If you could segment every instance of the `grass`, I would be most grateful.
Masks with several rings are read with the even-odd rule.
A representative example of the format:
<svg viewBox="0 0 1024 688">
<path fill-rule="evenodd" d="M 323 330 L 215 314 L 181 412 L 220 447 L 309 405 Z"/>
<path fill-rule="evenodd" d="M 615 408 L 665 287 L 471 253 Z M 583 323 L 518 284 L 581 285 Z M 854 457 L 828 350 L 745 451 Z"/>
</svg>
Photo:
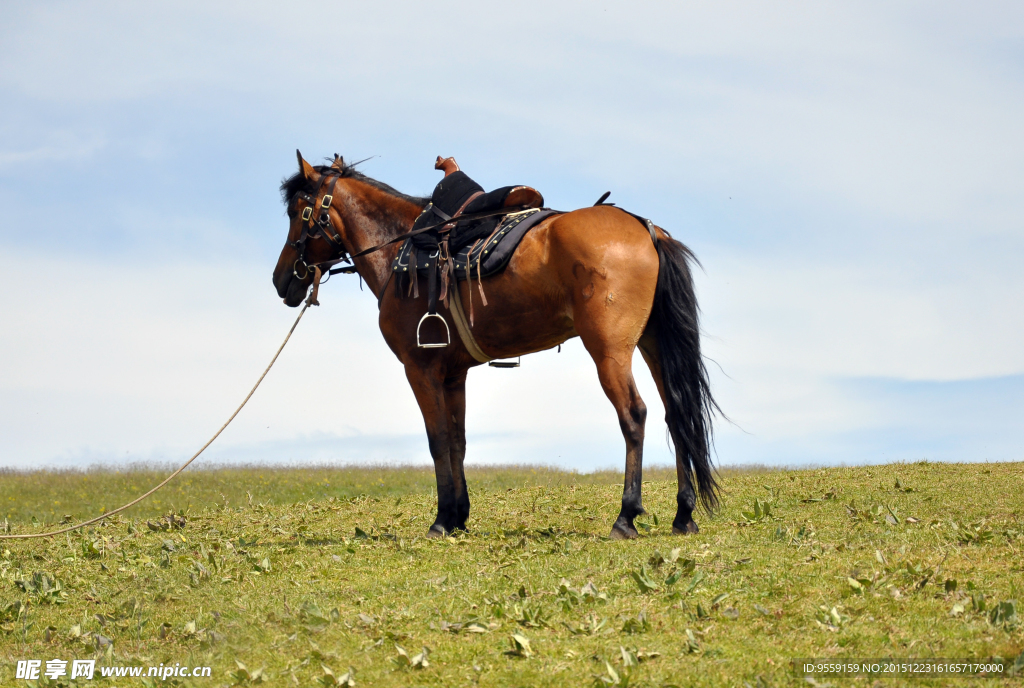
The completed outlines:
<svg viewBox="0 0 1024 688">
<path fill-rule="evenodd" d="M 691 537 L 670 536 L 675 497 L 672 470 L 649 471 L 640 540 L 623 543 L 606 539 L 621 496 L 620 476 L 612 472 L 582 475 L 547 469 L 491 468 L 471 471 L 472 533 L 439 541 L 423 538 L 434 512 L 433 475 L 421 469 L 228 469 L 189 472 L 150 502 L 89 531 L 45 540 L 0 543 L 0 683 L 13 683 L 16 659 L 97 658 L 99 664 L 210 664 L 214 678 L 161 680 L 152 685 L 343 685 L 350 667 L 359 686 L 807 686 L 789 664 L 793 658 L 937 657 L 1016 660 L 1024 649 L 1024 556 L 1024 464 L 918 464 L 846 468 L 726 472 L 724 510 Z M 157 472 L 7 473 L 0 476 L 0 497 L 11 532 L 33 532 L 68 515 L 78 520 L 114 506 L 156 481 Z M 875 677 L 818 679 L 836 685 L 875 685 Z M 962 685 L 966 679 L 914 679 L 918 685 Z M 979 678 L 971 686 L 1018 684 L 1019 679 Z M 98 679 L 81 685 L 143 685 Z M 902 685 L 910 679 L 882 679 L 880 685 Z"/>
</svg>

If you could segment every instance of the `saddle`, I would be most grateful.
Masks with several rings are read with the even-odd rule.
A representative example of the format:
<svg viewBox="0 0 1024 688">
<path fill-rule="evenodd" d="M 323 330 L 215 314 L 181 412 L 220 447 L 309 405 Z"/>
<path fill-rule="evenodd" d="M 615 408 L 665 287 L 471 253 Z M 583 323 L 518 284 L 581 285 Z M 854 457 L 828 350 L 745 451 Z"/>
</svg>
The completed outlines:
<svg viewBox="0 0 1024 688">
<path fill-rule="evenodd" d="M 518 245 L 530 229 L 544 219 L 560 212 L 548 209 L 536 209 L 507 215 L 490 224 L 495 228 L 482 240 L 476 240 L 457 249 L 453 257 L 454 268 L 453 275 L 459 280 L 488 277 L 500 272 L 506 267 Z M 409 282 L 411 269 L 421 274 L 428 273 L 438 258 L 437 251 L 418 249 L 413 238 L 403 243 L 392 265 L 392 271 L 396 279 L 406 287 L 416 289 Z"/>
<path fill-rule="evenodd" d="M 426 344 L 420 343 L 419 330 L 425 320 L 437 316 L 437 301 L 441 300 L 448 308 L 453 281 L 477 279 L 481 302 L 488 304 L 481 279 L 504 270 L 527 230 L 558 211 L 542 208 L 544 200 L 540 192 L 528 186 L 506 186 L 487 192 L 458 167 L 454 159 L 438 157 L 434 168 L 445 172 L 445 176 L 437 185 L 427 206 L 412 226 L 412 232 L 435 225 L 440 225 L 434 229 L 412 236 L 403 243 L 391 266 L 398 295 L 419 296 L 419 275 L 426 273 L 428 293 L 428 309 L 417 328 L 418 345 L 425 348 L 446 346 L 448 342 Z M 462 335 L 461 305 L 456 302 L 453 311 Z M 473 326 L 473 308 L 471 287 L 468 324 Z"/>
<path fill-rule="evenodd" d="M 413 231 L 439 221 L 454 220 L 461 215 L 472 215 L 505 209 L 513 212 L 542 207 L 544 203 L 542 194 L 529 186 L 507 186 L 485 193 L 482 187 L 461 170 L 453 158 L 442 159 L 439 155 L 434 167 L 445 172 L 445 176 L 436 186 L 429 203 L 412 227 Z M 432 251 L 436 249 L 446 234 L 453 252 L 492 232 L 502 218 L 499 214 L 492 217 L 478 220 L 456 221 L 453 227 L 444 226 L 438 230 L 418 235 L 412 238 L 413 245 L 422 250 Z"/>
</svg>

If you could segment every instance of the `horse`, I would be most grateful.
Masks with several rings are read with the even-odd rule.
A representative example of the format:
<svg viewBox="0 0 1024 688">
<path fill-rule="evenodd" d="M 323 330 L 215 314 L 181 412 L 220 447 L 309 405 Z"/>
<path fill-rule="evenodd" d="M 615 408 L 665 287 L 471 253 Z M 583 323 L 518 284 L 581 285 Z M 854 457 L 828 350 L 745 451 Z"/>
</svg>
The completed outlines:
<svg viewBox="0 0 1024 688">
<path fill-rule="evenodd" d="M 666 408 L 665 418 L 675 455 L 678 486 L 673 535 L 699 532 L 693 515 L 699 504 L 710 516 L 719 503 L 719 488 L 712 460 L 712 415 L 721 412 L 712 395 L 700 347 L 698 311 L 690 265 L 697 262 L 693 253 L 659 226 L 641 224 L 636 217 L 612 205 L 597 205 L 547 217 L 526 233 L 504 271 L 483 280 L 489 305 L 478 310 L 471 330 L 480 349 L 492 358 L 511 358 L 552 348 L 577 335 L 594 361 L 601 386 L 615 410 L 626 446 L 624 485 L 620 511 L 611 528 L 611 539 L 638 538 L 633 519 L 645 513 L 642 503 L 642 457 L 647 410 L 631 373 L 634 350 L 639 347 Z M 300 305 L 314 284 L 314 267 L 346 259 L 379 301 L 379 326 L 385 341 L 402 365 L 423 417 L 437 486 L 437 514 L 427 536 L 444 537 L 466 529 L 471 507 L 464 469 L 466 452 L 465 387 L 468 371 L 480 364 L 457 336 L 444 348 L 421 348 L 417 342 L 417 325 L 427 308 L 427 288 L 418 288 L 418 298 L 389 287 L 399 238 L 407 234 L 430 200 L 407 195 L 365 175 L 336 155 L 332 165 L 310 165 L 297 150 L 299 170 L 280 185 L 289 220 L 289 233 L 272 276 L 278 294 L 289 308 Z M 450 298 L 468 302 L 473 282 L 452 280 Z M 448 307 L 437 310 L 451 330 L 453 318 Z M 318 217 L 323 231 L 309 231 Z"/>
</svg>

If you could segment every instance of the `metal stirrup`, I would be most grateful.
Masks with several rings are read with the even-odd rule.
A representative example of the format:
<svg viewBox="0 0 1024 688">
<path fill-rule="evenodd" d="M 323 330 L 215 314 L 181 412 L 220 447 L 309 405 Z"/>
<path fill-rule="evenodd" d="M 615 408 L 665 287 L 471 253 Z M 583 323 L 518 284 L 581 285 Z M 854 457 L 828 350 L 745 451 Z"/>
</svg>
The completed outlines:
<svg viewBox="0 0 1024 688">
<path fill-rule="evenodd" d="M 451 340 L 449 327 L 445 319 L 437 313 L 425 313 L 418 323 L 416 332 L 417 344 L 418 348 L 445 348 L 450 344 Z M 445 328 L 447 341 L 443 343 L 421 343 L 420 338 L 420 331 L 423 324 L 428 318 L 437 318 L 441 321 Z"/>
</svg>

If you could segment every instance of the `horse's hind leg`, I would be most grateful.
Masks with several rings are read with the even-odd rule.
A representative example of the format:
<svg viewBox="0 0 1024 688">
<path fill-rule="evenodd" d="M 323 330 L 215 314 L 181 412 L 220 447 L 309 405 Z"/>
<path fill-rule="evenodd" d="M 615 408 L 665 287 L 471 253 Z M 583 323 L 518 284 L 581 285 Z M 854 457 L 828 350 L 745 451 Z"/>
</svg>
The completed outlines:
<svg viewBox="0 0 1024 688">
<path fill-rule="evenodd" d="M 692 516 L 696 505 L 696 496 L 689 474 L 683 462 L 686 458 L 679 455 L 678 446 L 676 461 L 678 486 L 677 499 L 677 511 L 673 524 L 673 534 L 690 534 L 699 532 L 698 527 Z M 656 338 L 649 328 L 641 338 L 638 345 L 654 379 L 663 402 L 666 402 L 662 373 Z"/>
<path fill-rule="evenodd" d="M 466 445 L 465 423 L 466 403 L 465 393 L 466 371 L 459 375 L 445 380 L 444 387 L 450 442 L 450 461 L 456 498 L 455 496 L 456 518 L 455 527 L 464 530 L 470 513 L 470 502 L 464 468 Z"/>
<path fill-rule="evenodd" d="M 630 539 L 638 536 L 633 522 L 635 517 L 645 513 L 642 503 L 642 455 L 647 409 L 638 392 L 632 374 L 630 362 L 631 352 L 624 364 L 613 358 L 604 358 L 598 362 L 598 373 L 603 389 L 615 408 L 626 445 L 626 454 L 624 488 L 620 512 L 612 527 L 611 534 L 612 539 Z"/>
<path fill-rule="evenodd" d="M 621 250 L 603 252 L 585 262 L 582 258 L 574 263 L 573 326 L 595 363 L 602 388 L 615 409 L 626 446 L 625 477 L 621 508 L 611 530 L 612 539 L 627 539 L 639 536 L 633 523 L 636 516 L 645 513 L 642 503 L 642 456 L 647 409 L 637 389 L 632 372 L 632 361 L 636 346 L 646 326 L 655 289 L 654 280 L 647 278 L 652 272 L 651 257 L 640 250 L 625 251 Z M 641 236 L 637 241 L 646 242 L 649 249 L 649 239 L 631 224 L 626 226 Z M 584 257 L 595 239 L 590 239 L 579 251 Z M 617 227 L 609 240 L 621 240 Z"/>
<path fill-rule="evenodd" d="M 645 424 L 647 411 L 636 387 L 631 368 L 633 348 L 622 346 L 620 339 L 618 345 L 610 345 L 606 337 L 599 339 L 581 332 L 581 339 L 595 361 L 600 382 L 605 393 L 614 406 L 626 446 L 626 458 L 624 488 L 620 512 L 612 527 L 611 539 L 630 539 L 639 536 L 633 523 L 636 516 L 645 513 L 642 503 L 642 458 Z"/>
</svg>

